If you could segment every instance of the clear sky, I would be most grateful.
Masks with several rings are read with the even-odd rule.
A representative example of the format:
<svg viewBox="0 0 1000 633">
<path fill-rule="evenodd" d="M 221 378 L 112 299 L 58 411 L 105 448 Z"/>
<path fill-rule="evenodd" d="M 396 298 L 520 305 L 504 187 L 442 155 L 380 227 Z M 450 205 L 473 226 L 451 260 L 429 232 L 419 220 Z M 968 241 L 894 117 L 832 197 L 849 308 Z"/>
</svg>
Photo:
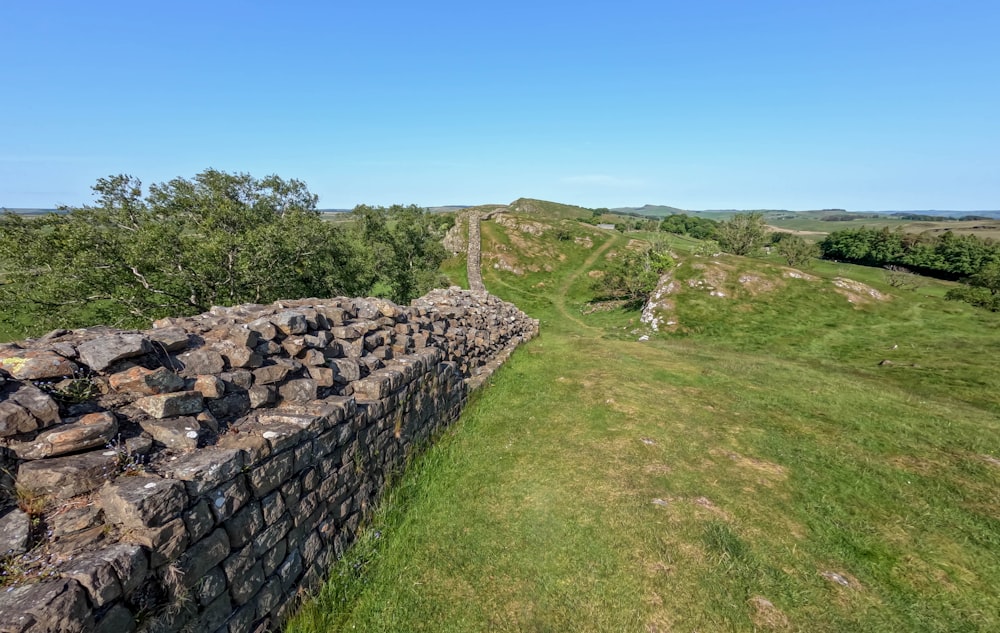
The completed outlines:
<svg viewBox="0 0 1000 633">
<path fill-rule="evenodd" d="M 687 208 L 888 209 L 1000 209 L 1000 3 L 996 0 L 795 0 L 446 1 L 312 2 L 274 1 L 66 2 L 0 1 L 0 207 L 45 207 L 92 202 L 90 187 L 99 177 L 127 172 L 149 183 L 194 175 L 206 168 L 305 180 L 324 208 L 349 208 L 359 203 L 474 204 L 535 197 L 591 207 L 666 204 Z"/>
</svg>

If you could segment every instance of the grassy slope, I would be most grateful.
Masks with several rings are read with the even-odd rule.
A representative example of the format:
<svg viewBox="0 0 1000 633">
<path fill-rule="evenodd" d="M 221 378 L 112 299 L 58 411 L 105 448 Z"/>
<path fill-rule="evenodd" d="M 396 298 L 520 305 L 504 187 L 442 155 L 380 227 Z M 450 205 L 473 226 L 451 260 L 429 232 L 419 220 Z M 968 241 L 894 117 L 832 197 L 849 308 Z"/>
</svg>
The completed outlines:
<svg viewBox="0 0 1000 633">
<path fill-rule="evenodd" d="M 688 328 L 683 334 L 635 342 L 636 312 L 580 313 L 589 296 L 587 271 L 627 243 L 629 236 L 592 232 L 592 246 L 519 235 L 487 222 L 482 233 L 489 249 L 528 247 L 521 265 L 559 263 L 519 277 L 484 266 L 487 287 L 542 320 L 542 335 L 517 353 L 470 406 L 460 422 L 400 480 L 368 534 L 337 568 L 326 593 L 291 626 L 289 631 L 659 631 L 729 630 L 876 631 L 987 631 L 1000 629 L 1000 495 L 1000 467 L 988 458 L 1000 456 L 1000 379 L 992 368 L 998 353 L 997 317 L 916 293 L 855 309 L 835 293 L 795 279 L 772 294 L 743 297 L 733 275 L 727 300 L 687 291 L 677 295 L 677 316 Z M 767 262 L 732 259 L 733 272 L 767 268 Z M 848 276 L 862 269 L 842 266 L 831 272 Z M 895 365 L 878 367 L 889 356 Z"/>
</svg>

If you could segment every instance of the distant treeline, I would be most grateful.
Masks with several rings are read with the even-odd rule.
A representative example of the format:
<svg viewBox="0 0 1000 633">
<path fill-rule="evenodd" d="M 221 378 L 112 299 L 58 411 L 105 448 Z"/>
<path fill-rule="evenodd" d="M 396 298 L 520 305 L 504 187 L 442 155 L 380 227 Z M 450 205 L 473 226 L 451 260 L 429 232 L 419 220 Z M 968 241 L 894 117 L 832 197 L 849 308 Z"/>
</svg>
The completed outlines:
<svg viewBox="0 0 1000 633">
<path fill-rule="evenodd" d="M 929 276 L 953 280 L 973 275 L 989 262 L 1000 261 L 1000 244 L 991 239 L 970 235 L 957 235 L 950 231 L 937 234 L 923 233 L 917 234 L 904 232 L 900 229 L 894 230 L 861 227 L 833 232 L 819 243 L 823 258 L 871 266 L 902 266 Z"/>
</svg>

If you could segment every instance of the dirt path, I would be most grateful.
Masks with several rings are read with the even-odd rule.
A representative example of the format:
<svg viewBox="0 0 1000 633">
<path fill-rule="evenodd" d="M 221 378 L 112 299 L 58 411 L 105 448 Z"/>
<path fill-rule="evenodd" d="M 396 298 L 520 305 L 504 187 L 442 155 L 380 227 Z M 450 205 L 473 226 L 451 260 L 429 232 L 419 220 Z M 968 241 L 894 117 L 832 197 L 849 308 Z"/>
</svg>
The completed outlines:
<svg viewBox="0 0 1000 633">
<path fill-rule="evenodd" d="M 561 316 L 586 330 L 597 332 L 602 330 L 587 324 L 567 308 L 565 298 L 569 289 L 581 275 L 589 271 L 596 261 L 613 246 L 620 241 L 617 235 L 609 235 L 605 241 L 573 272 L 566 279 L 554 293 L 533 293 L 516 287 L 496 278 L 492 279 L 490 283 L 497 283 L 520 293 L 538 297 L 543 297 L 551 300 Z M 468 264 L 472 265 L 473 259 L 471 254 L 472 244 L 471 218 L 470 220 L 470 235 Z M 476 260 L 481 267 L 481 244 L 476 250 Z M 473 274 L 469 273 L 470 286 L 471 288 Z M 480 236 L 481 232 L 477 226 L 476 235 Z M 476 276 L 482 279 L 480 270 Z"/>
</svg>

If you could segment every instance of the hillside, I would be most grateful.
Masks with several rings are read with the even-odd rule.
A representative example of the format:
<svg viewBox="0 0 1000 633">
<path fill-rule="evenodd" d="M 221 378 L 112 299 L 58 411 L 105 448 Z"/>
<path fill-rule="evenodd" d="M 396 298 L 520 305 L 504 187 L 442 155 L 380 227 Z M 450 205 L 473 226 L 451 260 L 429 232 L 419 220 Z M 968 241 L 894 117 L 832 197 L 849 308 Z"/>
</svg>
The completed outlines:
<svg viewBox="0 0 1000 633">
<path fill-rule="evenodd" d="M 352 630 L 473 631 L 501 630 L 604 631 L 988 631 L 1000 629 L 1000 558 L 1000 378 L 992 367 L 1000 352 L 997 315 L 942 300 L 942 283 L 901 291 L 887 286 L 879 271 L 820 262 L 798 272 L 769 259 L 695 256 L 696 242 L 677 238 L 670 244 L 679 264 L 661 286 L 660 330 L 653 333 L 639 311 L 593 302 L 592 282 L 624 249 L 641 247 L 644 234 L 623 234 L 537 213 L 501 216 L 483 224 L 483 275 L 488 289 L 541 320 L 541 336 L 516 354 L 472 404 L 458 425 L 404 475 L 364 539 L 335 569 L 332 584 L 288 631 Z M 444 266 L 453 279 L 464 279 L 463 258 Z"/>
</svg>

